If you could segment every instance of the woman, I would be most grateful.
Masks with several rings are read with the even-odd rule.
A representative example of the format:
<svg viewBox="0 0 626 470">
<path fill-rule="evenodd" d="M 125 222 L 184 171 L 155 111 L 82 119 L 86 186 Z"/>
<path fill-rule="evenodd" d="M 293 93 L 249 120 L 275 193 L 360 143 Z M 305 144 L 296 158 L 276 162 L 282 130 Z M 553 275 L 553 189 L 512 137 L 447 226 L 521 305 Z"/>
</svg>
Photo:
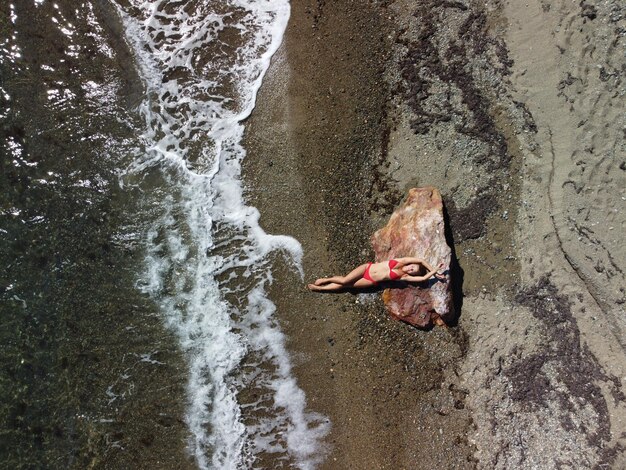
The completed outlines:
<svg viewBox="0 0 626 470">
<path fill-rule="evenodd" d="M 389 281 L 422 282 L 434 276 L 438 279 L 445 280 L 445 275 L 440 273 L 428 263 L 420 258 L 410 257 L 405 257 L 376 263 L 367 263 L 360 266 L 345 276 L 336 276 L 317 279 L 314 283 L 307 286 L 310 291 L 338 291 L 347 288 L 369 288 L 375 286 L 380 282 Z M 419 275 L 423 266 L 428 272 L 423 275 Z M 441 263 L 438 268 L 442 268 L 445 264 Z"/>
</svg>

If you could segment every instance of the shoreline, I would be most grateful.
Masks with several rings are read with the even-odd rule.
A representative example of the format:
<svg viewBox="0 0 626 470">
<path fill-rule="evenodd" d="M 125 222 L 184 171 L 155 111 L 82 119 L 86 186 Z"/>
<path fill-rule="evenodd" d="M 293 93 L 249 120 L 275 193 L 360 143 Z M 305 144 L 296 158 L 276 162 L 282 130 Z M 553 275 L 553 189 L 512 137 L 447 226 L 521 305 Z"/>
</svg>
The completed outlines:
<svg viewBox="0 0 626 470">
<path fill-rule="evenodd" d="M 306 279 L 347 269 L 373 255 L 368 240 L 375 224 L 370 216 L 378 162 L 383 158 L 386 129 L 386 106 L 389 94 L 381 62 L 389 59 L 384 33 L 390 26 L 381 27 L 380 12 L 367 6 L 325 5 L 323 12 L 308 11 L 305 4 L 292 3 L 292 14 L 282 47 L 274 58 L 257 99 L 257 107 L 246 124 L 244 174 L 247 197 L 261 212 L 261 224 L 268 232 L 292 235 L 303 244 L 305 281 L 278 262 L 270 295 L 293 356 L 295 376 L 307 395 L 309 409 L 331 418 L 332 429 L 326 440 L 330 453 L 321 468 L 407 468 L 417 460 L 435 468 L 442 458 L 460 468 L 469 468 L 472 451 L 466 443 L 468 414 L 458 402 L 463 396 L 447 378 L 452 362 L 462 355 L 464 335 L 443 329 L 423 333 L 381 315 L 381 303 L 375 296 L 313 295 L 304 289 Z M 333 67 L 323 66 L 327 54 L 333 57 Z M 404 432 L 418 422 L 422 423 L 414 434 Z"/>
<path fill-rule="evenodd" d="M 556 110 L 563 102 L 559 79 L 568 74 L 567 55 L 550 68 L 545 65 L 564 40 L 544 34 L 542 54 L 527 55 L 538 31 L 563 28 L 562 36 L 576 39 L 570 56 L 584 49 L 583 37 L 596 34 L 599 45 L 612 26 L 609 5 L 597 11 L 592 26 L 584 8 L 570 5 L 546 10 L 539 0 L 524 8 L 491 1 L 479 7 L 472 3 L 426 1 L 418 7 L 408 2 L 350 5 L 293 1 L 288 30 L 257 97 L 257 107 L 246 124 L 243 180 L 249 202 L 261 211 L 261 224 L 268 232 L 292 235 L 304 246 L 304 281 L 277 258 L 274 283 L 270 292 L 293 359 L 295 375 L 307 396 L 309 410 L 325 414 L 332 422 L 324 468 L 411 468 L 417 461 L 426 468 L 523 468 L 530 464 L 552 469 L 558 463 L 623 466 L 625 408 L 623 404 L 624 351 L 620 344 L 620 293 L 612 299 L 601 285 L 591 284 L 590 294 L 580 292 L 590 275 L 589 271 L 571 272 L 572 260 L 591 252 L 568 235 L 564 251 L 554 244 L 564 238 L 563 218 L 555 225 L 553 206 L 558 197 L 571 206 L 572 196 L 551 190 L 551 201 L 542 196 L 564 180 L 572 163 L 561 157 L 559 171 L 551 171 L 541 156 L 555 131 L 570 132 L 572 120 L 543 113 L 538 97 Z M 313 295 L 304 290 L 304 283 L 319 276 L 344 271 L 372 257 L 369 236 L 385 222 L 411 186 L 433 185 L 441 189 L 448 212 L 463 288 L 461 315 L 454 328 L 423 331 L 389 320 L 377 295 Z M 623 281 L 624 260 L 608 254 L 604 273 L 612 272 L 611 287 Z M 605 85 L 619 86 L 610 70 L 619 70 L 620 58 L 608 48 Z M 615 150 L 606 159 L 613 186 L 624 179 Z M 623 216 L 614 216 L 620 192 L 600 208 L 624 228 Z M 606 120 L 608 136 L 618 140 L 619 126 Z M 554 90 L 543 83 L 545 72 L 556 85 Z M 611 95 L 594 79 L 600 96 Z M 550 450 L 538 436 L 550 435 Z M 545 246 L 545 257 L 536 257 L 540 246 Z"/>
</svg>

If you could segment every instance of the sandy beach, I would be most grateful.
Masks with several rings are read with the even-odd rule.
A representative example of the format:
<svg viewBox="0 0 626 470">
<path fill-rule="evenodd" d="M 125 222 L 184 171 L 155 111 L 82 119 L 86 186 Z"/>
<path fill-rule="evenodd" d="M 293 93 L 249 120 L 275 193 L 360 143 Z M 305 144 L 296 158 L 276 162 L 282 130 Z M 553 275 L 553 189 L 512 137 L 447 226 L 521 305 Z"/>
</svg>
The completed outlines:
<svg viewBox="0 0 626 470">
<path fill-rule="evenodd" d="M 620 2 L 465 2 L 331 2 L 294 0 L 287 33 L 261 88 L 254 113 L 247 123 L 244 177 L 247 199 L 260 210 L 262 226 L 269 232 L 295 236 L 304 248 L 304 280 L 279 258 L 272 294 L 283 330 L 287 333 L 298 382 L 306 393 L 310 409 L 325 414 L 332 424 L 322 468 L 625 468 L 626 407 L 624 401 L 626 326 L 624 313 L 626 249 L 620 241 L 625 225 L 626 172 L 624 165 L 625 94 L 623 80 L 626 12 Z M 344 272 L 373 257 L 368 237 L 382 226 L 411 187 L 433 185 L 443 193 L 459 269 L 453 275 L 462 295 L 458 300 L 459 318 L 455 325 L 424 332 L 388 318 L 378 294 L 314 295 L 303 286 L 318 276 Z"/>
</svg>

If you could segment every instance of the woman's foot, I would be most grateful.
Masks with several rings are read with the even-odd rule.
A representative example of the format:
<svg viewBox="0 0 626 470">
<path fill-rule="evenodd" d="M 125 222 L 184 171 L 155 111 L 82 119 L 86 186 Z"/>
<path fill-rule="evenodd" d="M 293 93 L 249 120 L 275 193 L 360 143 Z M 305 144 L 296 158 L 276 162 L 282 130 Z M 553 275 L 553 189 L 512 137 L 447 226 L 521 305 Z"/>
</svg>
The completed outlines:
<svg viewBox="0 0 626 470">
<path fill-rule="evenodd" d="M 314 284 L 308 284 L 307 287 L 308 290 L 313 291 L 318 291 L 320 290 L 318 285 Z"/>
</svg>

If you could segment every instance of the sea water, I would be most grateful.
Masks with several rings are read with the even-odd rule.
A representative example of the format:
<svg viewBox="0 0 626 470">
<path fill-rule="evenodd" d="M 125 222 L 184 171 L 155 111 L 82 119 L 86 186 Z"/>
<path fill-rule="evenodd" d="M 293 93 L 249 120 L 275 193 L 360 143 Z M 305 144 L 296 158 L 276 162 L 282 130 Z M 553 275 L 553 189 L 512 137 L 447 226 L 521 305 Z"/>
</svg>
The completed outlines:
<svg viewBox="0 0 626 470">
<path fill-rule="evenodd" d="M 55 464 L 74 465 L 95 460 L 104 462 L 140 438 L 126 422 L 127 436 L 116 431 L 120 410 L 138 400 L 139 367 L 165 367 L 165 339 L 151 345 L 148 338 L 159 338 L 149 312 L 154 304 L 158 318 L 176 337 L 185 365 L 185 420 L 189 437 L 188 448 L 199 468 L 251 468 L 258 466 L 314 468 L 325 456 L 322 441 L 329 428 L 328 420 L 307 407 L 305 394 L 297 385 L 272 301 L 266 296 L 276 255 L 283 258 L 301 275 L 301 246 L 291 237 L 266 234 L 259 224 L 259 212 L 244 201 L 240 173 L 245 151 L 241 144 L 245 118 L 252 112 L 257 93 L 272 56 L 280 44 L 289 16 L 289 3 L 283 0 L 215 1 L 166 1 L 56 2 L 28 1 L 2 6 L 2 53 L 3 147 L 1 255 L 7 269 L 2 281 L 2 375 L 3 419 L 12 440 L 0 450 L 16 468 Z M 104 455 L 78 455 L 99 447 L 87 440 L 102 432 Z M 132 57 L 125 62 L 119 40 L 127 43 Z M 23 37 L 40 38 L 28 53 Z M 66 399 L 84 389 L 79 406 Z M 145 91 L 134 89 L 135 74 Z M 146 369 L 146 374 L 158 374 L 158 369 Z"/>
<path fill-rule="evenodd" d="M 258 90 L 273 54 L 280 45 L 289 15 L 288 1 L 250 0 L 210 1 L 133 2 L 118 7 L 146 89 L 146 97 L 138 109 L 146 124 L 142 138 L 148 151 L 141 152 L 121 176 L 122 184 L 138 185 L 159 195 L 149 199 L 155 218 L 146 235 L 147 255 L 139 287 L 158 300 L 165 321 L 177 334 L 189 360 L 188 405 L 186 420 L 192 433 L 191 448 L 201 468 L 233 468 L 253 465 L 258 454 L 272 454 L 275 461 L 310 469 L 322 456 L 320 439 L 327 433 L 327 419 L 306 409 L 306 398 L 293 377 L 284 337 L 274 315 L 275 308 L 265 292 L 272 279 L 271 253 L 280 252 L 300 272 L 301 246 L 291 237 L 267 234 L 259 225 L 259 212 L 244 201 L 240 177 L 245 150 L 241 144 L 245 120 L 252 112 Z M 247 389 L 255 389 L 254 399 L 242 404 L 237 395 Z"/>
</svg>

